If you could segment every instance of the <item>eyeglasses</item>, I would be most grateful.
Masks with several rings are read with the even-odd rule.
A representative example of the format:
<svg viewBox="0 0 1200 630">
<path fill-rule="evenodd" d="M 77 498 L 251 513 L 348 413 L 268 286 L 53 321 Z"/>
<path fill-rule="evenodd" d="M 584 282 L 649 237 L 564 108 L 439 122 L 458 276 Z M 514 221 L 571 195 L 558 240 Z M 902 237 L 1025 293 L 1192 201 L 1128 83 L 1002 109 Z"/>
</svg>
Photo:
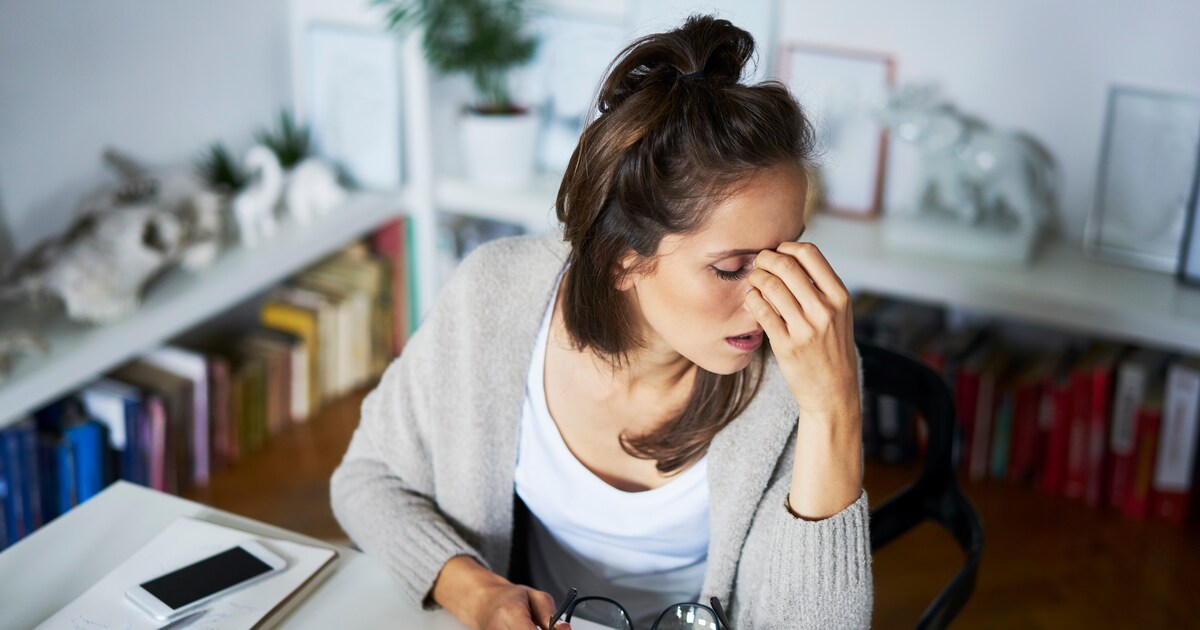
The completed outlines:
<svg viewBox="0 0 1200 630">
<path fill-rule="evenodd" d="M 635 630 L 628 612 L 617 602 L 609 598 L 596 596 L 577 598 L 578 591 L 572 587 L 563 603 L 550 620 L 549 628 L 553 628 L 560 619 L 572 625 L 573 630 Z M 659 615 L 650 630 L 732 630 L 724 611 L 717 597 L 711 597 L 712 608 L 696 603 L 680 603 L 671 605 Z"/>
</svg>

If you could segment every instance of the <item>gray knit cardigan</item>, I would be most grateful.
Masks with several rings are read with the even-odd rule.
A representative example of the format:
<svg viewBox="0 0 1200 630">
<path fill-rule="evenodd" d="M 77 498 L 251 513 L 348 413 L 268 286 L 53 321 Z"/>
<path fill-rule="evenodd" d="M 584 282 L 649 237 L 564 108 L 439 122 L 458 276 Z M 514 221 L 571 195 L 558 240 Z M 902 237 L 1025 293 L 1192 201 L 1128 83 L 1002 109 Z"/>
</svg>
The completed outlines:
<svg viewBox="0 0 1200 630">
<path fill-rule="evenodd" d="M 466 554 L 500 575 L 507 574 L 514 534 L 514 476 L 525 382 L 535 337 L 569 248 L 554 234 L 501 239 L 480 247 L 458 266 L 423 323 L 363 403 L 360 424 L 331 483 L 332 505 L 339 523 L 360 547 L 389 566 L 407 597 L 428 610 L 438 607 L 429 595 L 441 567 L 455 555 Z M 793 517 L 783 503 L 790 484 L 798 410 L 773 357 L 769 357 L 766 376 L 753 402 L 715 437 L 709 448 L 707 470 L 710 493 L 710 539 L 701 602 L 719 596 L 737 630 L 757 628 L 855 628 L 870 626 L 873 596 L 867 492 L 840 513 L 814 522 Z"/>
</svg>

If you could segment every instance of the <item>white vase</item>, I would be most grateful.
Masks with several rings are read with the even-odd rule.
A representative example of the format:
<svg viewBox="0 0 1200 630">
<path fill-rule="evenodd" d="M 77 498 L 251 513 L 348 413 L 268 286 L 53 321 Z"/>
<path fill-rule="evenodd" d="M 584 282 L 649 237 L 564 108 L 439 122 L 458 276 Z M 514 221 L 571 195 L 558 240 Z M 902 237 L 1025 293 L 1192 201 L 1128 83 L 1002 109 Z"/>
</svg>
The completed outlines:
<svg viewBox="0 0 1200 630">
<path fill-rule="evenodd" d="M 528 185 L 534 177 L 536 144 L 539 121 L 532 109 L 520 114 L 489 115 L 481 114 L 468 110 L 460 119 L 460 132 L 461 148 L 468 177 L 479 184 L 495 189 L 513 189 Z"/>
</svg>

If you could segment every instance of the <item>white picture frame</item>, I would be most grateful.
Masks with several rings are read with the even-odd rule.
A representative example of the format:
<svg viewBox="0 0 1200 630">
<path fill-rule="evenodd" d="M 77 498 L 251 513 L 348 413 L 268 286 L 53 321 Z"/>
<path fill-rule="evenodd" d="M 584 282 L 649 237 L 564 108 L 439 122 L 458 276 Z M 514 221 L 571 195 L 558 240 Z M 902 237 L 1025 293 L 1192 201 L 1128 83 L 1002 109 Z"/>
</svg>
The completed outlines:
<svg viewBox="0 0 1200 630">
<path fill-rule="evenodd" d="M 1084 250 L 1091 258 L 1174 274 L 1178 269 L 1189 198 L 1192 192 L 1200 144 L 1200 97 L 1190 95 L 1118 85 L 1109 89 L 1095 200 L 1086 222 Z"/>
<path fill-rule="evenodd" d="M 359 187 L 369 190 L 396 191 L 404 182 L 403 144 L 401 100 L 401 43 L 389 32 L 332 23 L 312 23 L 305 31 L 308 60 L 308 94 L 306 98 L 314 152 L 337 166 Z"/>
<path fill-rule="evenodd" d="M 781 48 L 777 78 L 788 87 L 816 129 L 821 153 L 820 168 L 821 211 L 863 219 L 876 219 L 881 212 L 888 141 L 887 129 L 875 113 L 886 104 L 887 96 L 895 83 L 895 62 L 891 56 L 880 53 L 802 43 L 788 43 Z"/>
<path fill-rule="evenodd" d="M 1178 280 L 1184 284 L 1200 287 L 1200 157 L 1198 157 L 1192 185 L 1178 267 L 1176 272 Z"/>
</svg>

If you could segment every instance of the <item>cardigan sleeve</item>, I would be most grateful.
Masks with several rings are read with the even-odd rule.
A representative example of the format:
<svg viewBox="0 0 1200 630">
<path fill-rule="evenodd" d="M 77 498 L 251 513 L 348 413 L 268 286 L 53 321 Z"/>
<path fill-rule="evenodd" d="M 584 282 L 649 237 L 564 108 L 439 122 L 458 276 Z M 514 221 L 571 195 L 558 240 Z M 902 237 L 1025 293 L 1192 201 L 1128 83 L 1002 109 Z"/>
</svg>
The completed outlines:
<svg viewBox="0 0 1200 630">
<path fill-rule="evenodd" d="M 392 362 L 380 384 L 364 399 L 360 427 L 355 431 L 346 454 L 331 478 L 331 497 L 334 514 L 351 539 L 367 553 L 383 561 L 397 578 L 403 592 L 416 604 L 427 610 L 439 608 L 431 596 L 435 581 L 445 563 L 457 555 L 468 555 L 490 569 L 482 554 L 442 514 L 432 497 L 432 482 L 427 453 L 422 444 L 413 415 L 413 404 L 405 400 L 411 386 L 406 381 L 410 369 L 403 358 Z M 399 448 L 406 456 L 383 458 L 379 442 L 384 434 L 391 452 Z"/>
<path fill-rule="evenodd" d="M 786 479 L 775 485 L 765 498 L 755 528 L 762 528 L 762 540 L 747 545 L 738 570 L 744 575 L 760 575 L 767 579 L 737 579 L 733 625 L 740 630 L 755 628 L 870 628 L 873 604 L 873 584 L 869 529 L 868 497 L 865 490 L 855 502 L 837 514 L 817 522 L 794 517 L 784 505 L 788 483 Z"/>
<path fill-rule="evenodd" d="M 835 515 L 816 521 L 796 517 L 786 506 L 792 468 L 795 436 L 794 432 L 785 450 L 786 455 L 759 506 L 740 561 L 733 600 L 734 626 L 740 630 L 756 628 L 870 628 L 873 609 L 873 583 L 868 493 L 863 489 L 856 501 Z M 861 402 L 864 398 L 862 358 L 857 356 Z"/>
</svg>

